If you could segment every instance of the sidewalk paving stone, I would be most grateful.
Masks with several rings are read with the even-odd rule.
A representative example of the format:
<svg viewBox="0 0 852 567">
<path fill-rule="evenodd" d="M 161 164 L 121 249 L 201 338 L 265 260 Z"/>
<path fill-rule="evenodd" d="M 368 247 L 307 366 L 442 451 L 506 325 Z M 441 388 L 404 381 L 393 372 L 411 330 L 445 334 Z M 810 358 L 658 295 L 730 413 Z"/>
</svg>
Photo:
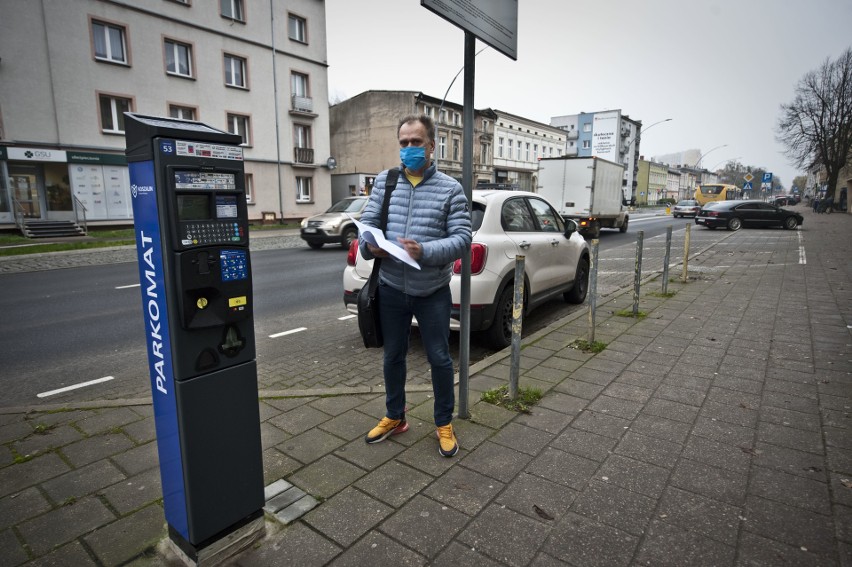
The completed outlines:
<svg viewBox="0 0 852 567">
<path fill-rule="evenodd" d="M 294 389 L 284 355 L 264 369 L 261 411 L 264 474 L 277 509 L 266 514 L 267 536 L 226 565 L 511 565 L 543 567 L 553 565 L 852 565 L 852 442 L 848 434 L 852 403 L 852 263 L 847 243 L 852 241 L 852 217 L 806 213 L 806 224 L 799 230 L 692 231 L 693 243 L 702 253 L 691 259 L 688 284 L 672 270 L 668 298 L 657 297 L 659 278 L 646 281 L 639 306 L 645 318 L 621 317 L 613 313 L 632 308 L 632 290 L 623 288 L 599 300 L 595 338 L 609 345 L 597 355 L 570 346 L 589 331 L 584 312 L 556 322 L 524 340 L 519 385 L 540 387 L 545 397 L 525 415 L 480 402 L 480 392 L 507 383 L 512 365 L 506 350 L 471 369 L 470 418 L 453 421 L 462 451 L 452 459 L 439 457 L 432 418 L 432 396 L 426 369 L 414 368 L 407 398 L 410 431 L 375 445 L 363 443 L 363 435 L 385 411 L 380 376 L 352 376 L 378 354 L 353 346 L 351 362 L 322 372 L 313 363 Z M 151 402 L 140 399 L 85 406 L 58 401 L 53 412 L 35 408 L 0 411 L 0 552 L 6 565 L 163 565 L 160 543 L 166 535 Z M 31 269 L 48 269 L 50 257 L 23 261 Z M 284 245 L 285 238 L 267 238 L 262 246 Z M 648 239 L 648 263 L 660 250 Z M 14 261 L 1 261 L 0 272 L 15 268 Z M 62 256 L 61 266 L 87 255 Z M 106 250 L 99 261 L 121 257 Z"/>
</svg>

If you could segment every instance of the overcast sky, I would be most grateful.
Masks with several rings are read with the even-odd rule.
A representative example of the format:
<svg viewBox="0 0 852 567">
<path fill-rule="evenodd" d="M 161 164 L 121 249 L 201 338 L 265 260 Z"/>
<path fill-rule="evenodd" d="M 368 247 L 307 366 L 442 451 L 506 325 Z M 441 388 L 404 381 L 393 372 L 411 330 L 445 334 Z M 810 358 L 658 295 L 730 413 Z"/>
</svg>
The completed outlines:
<svg viewBox="0 0 852 567">
<path fill-rule="evenodd" d="M 692 149 L 708 152 L 701 163 L 711 169 L 737 157 L 743 164 L 763 167 L 773 172 L 788 189 L 797 171 L 784 156 L 775 136 L 780 104 L 792 101 L 795 85 L 805 73 L 820 66 L 827 57 L 835 59 L 852 43 L 852 0 L 518 0 L 517 62 L 489 47 L 475 59 L 475 108 L 494 108 L 549 124 L 552 116 L 617 109 L 648 126 L 667 118 L 673 118 L 643 133 L 640 151 L 646 157 Z M 413 90 L 441 99 L 464 62 L 464 32 L 420 5 L 420 0 L 326 0 L 330 101 L 344 100 L 367 90 Z M 452 86 L 447 100 L 461 104 L 464 96 L 463 72 Z M 486 44 L 476 41 L 476 52 Z"/>
</svg>

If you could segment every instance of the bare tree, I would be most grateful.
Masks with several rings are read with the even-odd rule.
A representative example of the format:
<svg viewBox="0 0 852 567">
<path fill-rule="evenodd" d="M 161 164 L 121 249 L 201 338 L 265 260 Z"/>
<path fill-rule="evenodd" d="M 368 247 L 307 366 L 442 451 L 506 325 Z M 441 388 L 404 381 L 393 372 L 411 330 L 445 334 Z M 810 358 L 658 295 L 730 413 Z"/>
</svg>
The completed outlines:
<svg viewBox="0 0 852 567">
<path fill-rule="evenodd" d="M 786 146 L 786 154 L 793 165 L 805 169 L 817 164 L 826 168 L 829 192 L 836 191 L 839 173 L 852 157 L 852 48 L 847 48 L 836 60 L 826 59 L 819 69 L 809 72 L 801 79 L 796 87 L 794 100 L 790 103 L 781 105 L 781 116 L 778 123 L 777 140 Z"/>
</svg>

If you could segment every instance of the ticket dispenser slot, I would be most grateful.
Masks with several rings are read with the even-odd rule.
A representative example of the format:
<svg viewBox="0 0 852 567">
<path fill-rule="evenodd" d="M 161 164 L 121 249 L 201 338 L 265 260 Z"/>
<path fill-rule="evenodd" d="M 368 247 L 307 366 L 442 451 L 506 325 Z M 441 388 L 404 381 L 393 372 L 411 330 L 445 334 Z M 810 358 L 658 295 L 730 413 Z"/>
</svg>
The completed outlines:
<svg viewBox="0 0 852 567">
<path fill-rule="evenodd" d="M 125 125 L 145 331 L 163 495 L 163 505 L 171 542 L 196 563 L 206 549 L 220 549 L 237 530 L 263 529 L 263 470 L 253 320 L 253 301 L 243 154 L 240 137 L 197 122 L 125 113 Z"/>
</svg>

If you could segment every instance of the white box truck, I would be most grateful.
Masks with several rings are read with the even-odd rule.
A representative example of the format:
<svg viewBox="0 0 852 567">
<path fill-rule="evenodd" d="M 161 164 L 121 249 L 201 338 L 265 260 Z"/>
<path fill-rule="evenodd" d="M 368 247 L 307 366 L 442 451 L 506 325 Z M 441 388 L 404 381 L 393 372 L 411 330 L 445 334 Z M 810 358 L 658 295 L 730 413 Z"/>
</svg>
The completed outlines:
<svg viewBox="0 0 852 567">
<path fill-rule="evenodd" d="M 539 159 L 537 192 L 551 202 L 565 219 L 572 219 L 578 222 L 581 233 L 595 238 L 599 237 L 601 228 L 611 228 L 626 232 L 628 227 L 629 217 L 622 191 L 624 169 L 622 165 L 596 157 L 559 157 Z"/>
</svg>

